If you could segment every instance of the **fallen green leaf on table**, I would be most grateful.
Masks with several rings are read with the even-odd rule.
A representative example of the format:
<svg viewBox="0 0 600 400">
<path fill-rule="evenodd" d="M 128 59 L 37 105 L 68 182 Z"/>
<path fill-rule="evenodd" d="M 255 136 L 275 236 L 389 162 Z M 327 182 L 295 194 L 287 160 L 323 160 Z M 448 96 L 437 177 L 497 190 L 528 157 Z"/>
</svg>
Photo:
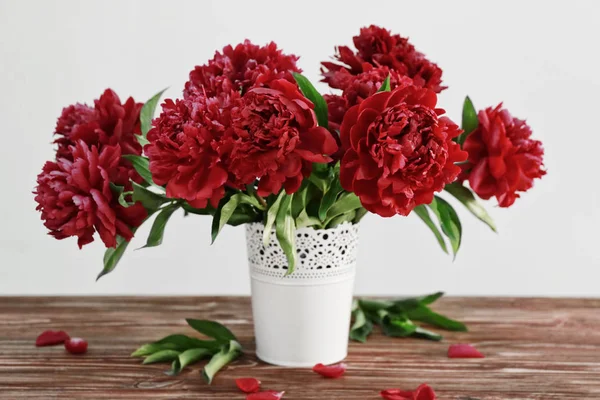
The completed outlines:
<svg viewBox="0 0 600 400">
<path fill-rule="evenodd" d="M 131 354 L 132 357 L 144 357 L 143 364 L 148 364 L 164 362 L 172 362 L 168 375 L 176 375 L 185 367 L 196 363 L 204 359 L 210 359 L 202 371 L 202 375 L 209 385 L 218 371 L 239 357 L 242 353 L 242 348 L 234 334 L 227 328 L 218 322 L 205 320 L 185 319 L 189 326 L 212 340 L 206 340 L 200 339 L 181 334 L 173 334 L 152 343 L 144 344 Z"/>
<path fill-rule="evenodd" d="M 428 306 L 444 295 L 441 291 L 426 296 L 393 300 L 383 300 L 361 299 L 355 300 L 352 313 L 353 323 L 350 332 L 350 338 L 355 341 L 366 342 L 368 335 L 372 332 L 374 325 L 378 325 L 385 335 L 393 337 L 412 337 L 438 341 L 442 339 L 441 335 L 421 327 L 414 322 L 416 321 L 450 331 L 467 331 L 467 327 L 462 323 L 432 311 Z"/>
</svg>

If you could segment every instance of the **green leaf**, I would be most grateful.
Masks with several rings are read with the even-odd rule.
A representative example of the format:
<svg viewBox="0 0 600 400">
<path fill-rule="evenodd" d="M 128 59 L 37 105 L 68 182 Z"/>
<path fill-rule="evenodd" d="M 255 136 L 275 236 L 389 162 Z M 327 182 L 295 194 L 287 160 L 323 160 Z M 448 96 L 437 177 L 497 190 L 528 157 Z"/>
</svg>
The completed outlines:
<svg viewBox="0 0 600 400">
<path fill-rule="evenodd" d="M 462 146 L 468 135 L 472 133 L 478 126 L 478 122 L 477 113 L 471 99 L 467 96 L 464 101 L 462 115 L 462 129 L 465 131 L 457 138 L 457 142 Z"/>
<path fill-rule="evenodd" d="M 247 204 L 262 210 L 265 208 L 259 201 L 257 198 L 249 196 L 243 193 L 236 193 L 229 198 L 222 206 L 220 205 L 218 210 L 214 215 L 211 234 L 213 243 L 222 229 L 230 220 L 238 209 L 240 205 Z M 245 222 L 250 222 L 256 219 L 256 213 L 253 213 L 247 216 L 249 218 L 244 218 L 243 213 L 238 213 L 236 217 L 236 223 L 233 225 L 239 225 L 239 219 L 241 219 Z"/>
<path fill-rule="evenodd" d="M 154 211 L 161 207 L 160 206 L 166 202 L 171 201 L 171 199 L 169 199 L 162 194 L 156 193 L 137 183 L 132 181 L 133 188 L 133 192 L 132 197 L 133 202 L 141 202 L 144 207 L 150 211 Z"/>
<path fill-rule="evenodd" d="M 270 207 L 267 212 L 267 216 L 264 228 L 263 237 L 263 245 L 266 247 L 270 244 L 270 237 L 272 228 L 275 223 L 281 203 L 286 194 L 284 190 L 282 190 L 275 201 Z"/>
<path fill-rule="evenodd" d="M 443 296 L 443 292 L 437 292 L 426 296 L 405 298 L 395 300 L 392 302 L 392 306 L 387 309 L 393 312 L 399 312 L 403 313 L 426 305 L 431 304 L 441 297 Z"/>
<path fill-rule="evenodd" d="M 287 259 L 288 263 L 287 275 L 291 274 L 295 269 L 296 259 L 295 222 L 291 212 L 291 205 L 293 197 L 293 194 L 284 197 L 279 208 L 276 219 L 276 235 L 280 245 Z"/>
<path fill-rule="evenodd" d="M 364 343 L 369 335 L 373 329 L 373 324 L 367 318 L 364 312 L 358 307 L 353 313 L 354 318 L 354 322 L 350 330 L 350 339 Z"/>
<path fill-rule="evenodd" d="M 228 225 L 234 226 L 238 226 L 244 224 L 253 222 L 257 222 L 261 220 L 260 215 L 256 210 L 249 206 L 245 204 L 240 204 L 234 212 L 227 222 Z"/>
<path fill-rule="evenodd" d="M 103 260 L 104 264 L 104 268 L 97 277 L 96 280 L 98 280 L 105 275 L 111 272 L 115 269 L 117 265 L 124 253 L 126 249 L 129 244 L 123 237 L 117 235 L 117 246 L 114 248 L 107 248 L 105 252 Z"/>
<path fill-rule="evenodd" d="M 329 188 L 325 192 L 320 204 L 319 211 L 319 218 L 321 221 L 325 221 L 329 210 L 337 200 L 338 196 L 343 190 L 341 183 L 339 179 L 336 174 L 332 180 Z"/>
<path fill-rule="evenodd" d="M 208 341 L 190 337 L 182 334 L 173 334 L 166 337 L 153 343 L 159 345 L 172 344 L 176 350 L 184 351 L 190 348 L 205 348 L 210 349 L 214 351 L 218 351 L 222 345 L 218 341 L 214 340 Z"/>
<path fill-rule="evenodd" d="M 491 217 L 484 208 L 477 200 L 471 190 L 459 183 L 455 182 L 456 183 L 449 184 L 445 186 L 445 190 L 461 202 L 472 214 L 491 228 L 495 232 L 497 232 L 496 227 Z"/>
<path fill-rule="evenodd" d="M 145 245 L 144 248 L 159 246 L 162 242 L 165 228 L 168 221 L 172 214 L 180 207 L 179 204 L 172 204 L 162 209 L 154 221 Z"/>
<path fill-rule="evenodd" d="M 179 352 L 183 352 L 191 348 L 204 348 L 213 353 L 219 351 L 221 345 L 218 341 L 214 340 L 207 341 L 189 337 L 181 334 L 174 334 L 152 343 L 144 344 L 131 354 L 132 357 L 143 357 L 164 350 L 176 350 Z"/>
<path fill-rule="evenodd" d="M 178 357 L 180 353 L 175 350 L 162 350 L 148 356 L 144 359 L 143 364 L 149 364 L 161 362 L 172 361 Z"/>
<path fill-rule="evenodd" d="M 362 219 L 368 212 L 365 208 L 362 207 L 358 209 L 357 208 L 356 213 L 353 222 L 355 224 L 359 223 Z"/>
<path fill-rule="evenodd" d="M 166 88 L 161 91 L 148 100 L 143 106 L 140 113 L 140 120 L 142 135 L 141 135 L 145 140 L 147 134 L 151 128 L 152 119 L 153 119 L 157 105 L 162 95 L 167 89 Z"/>
<path fill-rule="evenodd" d="M 455 259 L 461 243 L 462 227 L 458 215 L 452 206 L 446 201 L 438 196 L 435 196 L 434 200 L 429 206 L 435 213 L 440 223 L 443 233 L 449 238 Z"/>
<path fill-rule="evenodd" d="M 356 214 L 356 210 L 353 210 L 338 216 L 332 219 L 326 227 L 327 229 L 334 228 L 343 223 L 348 222 L 352 223 L 352 222 L 355 218 Z"/>
<path fill-rule="evenodd" d="M 192 349 L 189 349 L 179 354 L 178 358 L 173 361 L 172 367 L 169 373 L 171 375 L 177 375 L 181 370 L 187 366 L 195 363 L 205 358 L 214 354 L 211 350 L 204 348 L 196 348 Z"/>
<path fill-rule="evenodd" d="M 216 213 L 214 214 L 211 232 L 212 242 L 213 243 L 224 226 L 229 220 L 240 203 L 241 194 L 233 194 L 223 205 L 219 207 Z"/>
<path fill-rule="evenodd" d="M 214 215 L 215 211 L 215 209 L 209 205 L 205 208 L 201 209 L 195 208 L 191 206 L 186 202 L 183 202 L 181 205 L 184 210 L 189 213 L 199 215 Z"/>
<path fill-rule="evenodd" d="M 327 217 L 324 223 L 325 227 L 330 223 L 332 219 L 347 212 L 361 208 L 363 208 L 359 198 L 353 193 L 348 192 L 344 192 L 338 199 L 330 208 L 327 213 Z"/>
<path fill-rule="evenodd" d="M 381 86 L 377 92 L 387 92 L 391 91 L 390 80 L 390 75 L 388 74 Z"/>
<path fill-rule="evenodd" d="M 133 192 L 131 191 L 124 191 L 124 186 L 117 185 L 111 182 L 109 182 L 110 187 L 114 195 L 118 196 L 118 202 L 122 207 L 127 208 L 131 205 L 131 204 L 126 201 L 126 196 L 133 194 Z"/>
<path fill-rule="evenodd" d="M 444 329 L 451 331 L 457 331 L 466 332 L 467 328 L 464 324 L 460 322 L 446 317 L 440 314 L 434 312 L 427 307 L 423 305 L 411 310 L 406 313 L 407 317 L 411 319 L 433 325 L 438 327 Z"/>
<path fill-rule="evenodd" d="M 177 350 L 177 345 L 170 343 L 159 344 L 153 343 L 149 343 L 143 345 L 134 351 L 131 355 L 131 357 L 144 357 L 158 352 L 164 350 Z"/>
<path fill-rule="evenodd" d="M 145 157 L 131 154 L 122 155 L 122 158 L 129 160 L 132 164 L 137 173 L 143 178 L 146 183 L 153 186 L 160 187 L 153 182 L 151 173 L 149 169 L 149 160 Z"/>
<path fill-rule="evenodd" d="M 420 205 L 412 209 L 415 213 L 429 228 L 434 234 L 440 246 L 445 253 L 448 253 L 446 243 L 441 233 L 436 225 L 431 218 L 429 213 L 427 209 L 424 205 Z"/>
<path fill-rule="evenodd" d="M 435 341 L 439 341 L 443 339 L 444 338 L 440 335 L 434 332 L 425 329 L 420 327 L 418 327 L 412 335 L 414 337 L 426 339 Z"/>
<path fill-rule="evenodd" d="M 435 292 L 435 293 L 427 295 L 420 297 L 417 298 L 418 302 L 423 305 L 428 305 L 433 303 L 443 296 L 445 292 Z"/>
<path fill-rule="evenodd" d="M 315 109 L 314 109 L 319 125 L 323 127 L 328 128 L 328 109 L 327 104 L 325 100 L 321 94 L 317 91 L 309 80 L 301 74 L 293 72 L 293 75 L 300 89 L 306 98 L 313 102 Z"/>
<path fill-rule="evenodd" d="M 382 319 L 382 328 L 383 332 L 386 336 L 397 337 L 407 337 L 411 335 L 416 331 L 418 327 L 411 321 L 403 315 L 391 315 L 387 314 Z"/>
<path fill-rule="evenodd" d="M 209 385 L 211 384 L 214 377 L 217 372 L 225 366 L 233 361 L 239 357 L 242 353 L 242 347 L 237 341 L 233 340 L 227 346 L 223 346 L 222 350 L 218 353 L 213 356 L 208 364 L 204 367 L 202 375 Z"/>
<path fill-rule="evenodd" d="M 305 209 L 304 208 L 295 220 L 296 229 L 299 229 L 305 227 L 314 226 L 321 227 L 321 221 L 320 219 L 316 217 L 312 217 L 307 214 L 307 210 Z"/>
<path fill-rule="evenodd" d="M 306 208 L 317 192 L 317 187 L 308 180 L 305 180 L 302 185 L 300 189 L 295 193 L 292 202 L 292 213 L 293 217 L 297 219 L 303 211 L 306 213 Z"/>
<path fill-rule="evenodd" d="M 190 327 L 199 332 L 209 337 L 213 338 L 222 343 L 226 343 L 237 340 L 234 334 L 227 328 L 223 325 L 215 321 L 206 320 L 186 319 L 186 321 Z"/>
</svg>

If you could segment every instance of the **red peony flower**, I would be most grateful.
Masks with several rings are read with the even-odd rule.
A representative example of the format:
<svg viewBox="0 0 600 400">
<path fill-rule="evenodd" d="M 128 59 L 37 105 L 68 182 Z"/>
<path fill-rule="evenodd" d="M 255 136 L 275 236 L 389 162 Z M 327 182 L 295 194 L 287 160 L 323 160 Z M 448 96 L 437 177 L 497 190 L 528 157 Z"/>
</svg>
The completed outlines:
<svg viewBox="0 0 600 400">
<path fill-rule="evenodd" d="M 216 52 L 214 57 L 207 65 L 197 66 L 190 72 L 189 79 L 185 86 L 184 98 L 201 94 L 210 97 L 233 91 L 240 91 L 244 93 L 252 87 L 264 85 L 271 81 L 279 79 L 285 79 L 293 83 L 296 82 L 290 72 L 302 72 L 296 65 L 297 56 L 284 54 L 278 49 L 276 44 L 272 42 L 265 46 L 259 46 L 252 44 L 248 39 L 234 48 L 230 45 L 223 48 L 222 53 Z"/>
<path fill-rule="evenodd" d="M 391 89 L 408 86 L 413 84 L 412 80 L 406 76 L 402 76 L 395 71 L 385 67 L 374 67 L 368 66 L 365 72 L 353 76 L 348 70 L 343 69 L 334 73 L 332 80 L 336 83 L 336 87 L 343 90 L 342 96 L 332 95 L 326 95 L 325 98 L 328 103 L 329 121 L 332 129 L 339 129 L 339 125 L 342 121 L 346 111 L 351 107 L 361 102 L 378 91 L 385 80 L 389 75 Z"/>
<path fill-rule="evenodd" d="M 296 85 L 282 79 L 271 82 L 268 88 L 253 88 L 244 95 L 240 106 L 234 109 L 233 126 L 231 139 L 232 147 L 230 157 L 229 170 L 235 176 L 237 185 L 249 184 L 260 178 L 257 192 L 262 196 L 279 193 L 282 185 L 289 194 L 298 190 L 304 177 L 310 174 L 313 162 L 323 163 L 331 161 L 330 155 L 336 152 L 338 147 L 334 138 L 326 128 L 318 126 L 312 103 L 302 95 Z"/>
<path fill-rule="evenodd" d="M 464 161 L 468 155 L 452 139 L 460 134 L 461 130 L 448 118 L 439 116 L 445 112 L 436 108 L 437 97 L 431 90 L 414 86 L 409 86 L 389 92 L 376 93 L 348 111 L 343 121 L 340 133 L 345 154 L 341 162 L 340 180 L 344 189 L 354 192 L 367 210 L 386 217 L 396 214 L 408 215 L 413 208 L 421 204 L 429 204 L 433 199 L 434 193 L 442 190 L 445 185 L 455 180 L 461 169 L 454 163 Z"/>
<path fill-rule="evenodd" d="M 347 46 L 338 47 L 338 53 L 335 57 L 342 65 L 332 62 L 322 62 L 324 79 L 331 87 L 343 89 L 340 85 L 340 77 L 338 73 L 345 70 L 352 75 L 357 75 L 374 66 L 385 66 L 401 75 L 405 75 L 413 79 L 415 85 L 428 88 L 438 93 L 445 89 L 441 84 L 442 71 L 436 64 L 429 61 L 422 53 L 418 52 L 408 40 L 398 35 L 393 35 L 386 29 L 371 25 L 370 27 L 362 28 L 359 35 L 354 37 L 354 45 L 358 51 L 354 52 Z"/>
<path fill-rule="evenodd" d="M 38 204 L 36 209 L 42 213 L 41 218 L 53 237 L 61 239 L 77 235 L 79 248 L 93 241 L 93 236 L 96 231 L 107 247 L 115 247 L 117 234 L 129 241 L 133 235 L 131 228 L 139 226 L 147 217 L 147 213 L 141 203 L 125 208 L 118 204 L 118 198 L 111 192 L 110 183 L 115 181 L 119 172 L 118 168 L 121 157 L 121 150 L 119 146 L 106 145 L 99 151 L 97 146 L 89 146 L 82 139 L 70 148 L 70 159 L 58 158 L 56 162 L 47 162 L 38 176 L 35 199 Z"/>
<path fill-rule="evenodd" d="M 89 147 L 96 146 L 100 152 L 104 146 L 120 146 L 122 154 L 130 154 L 141 155 L 142 149 L 135 135 L 141 133 L 139 118 L 143 103 L 137 103 L 130 97 L 123 105 L 115 92 L 110 89 L 106 89 L 99 99 L 94 101 L 94 108 L 81 104 L 76 104 L 64 108 L 57 122 L 55 133 L 58 137 L 55 141 L 58 145 L 56 159 L 64 158 L 72 161 L 71 148 L 79 141 L 83 141 Z M 123 186 L 128 184 L 130 178 L 137 182 L 141 182 L 141 178 L 126 159 L 120 159 L 118 168 L 117 177 L 115 182 Z"/>
<path fill-rule="evenodd" d="M 55 141 L 59 146 L 57 153 L 57 158 L 71 158 L 69 147 L 75 145 L 79 140 L 83 141 L 89 146 L 120 145 L 123 154 L 141 154 L 142 149 L 134 134 L 141 134 L 139 119 L 142 103 L 137 103 L 130 97 L 123 105 L 115 92 L 110 89 L 106 90 L 95 103 L 94 108 L 81 104 L 77 104 L 65 107 L 56 124 L 55 134 L 59 136 Z"/>
<path fill-rule="evenodd" d="M 488 108 L 479 112 L 478 116 L 479 124 L 477 129 L 468 136 L 463 145 L 463 149 L 468 152 L 468 162 L 463 167 L 464 172 L 460 178 L 468 180 L 471 187 L 481 198 L 488 199 L 495 195 L 501 207 L 510 207 L 519 196 L 518 192 L 524 192 L 531 188 L 535 178 L 540 178 L 547 173 L 543 169 L 543 159 L 544 151 L 541 142 L 530 138 L 532 131 L 525 121 L 513 117 L 500 104 L 495 108 Z"/>
<path fill-rule="evenodd" d="M 144 149 L 150 161 L 149 166 L 155 182 L 160 185 L 166 185 L 166 193 L 168 197 L 186 199 L 193 207 L 204 208 L 209 203 L 215 207 L 223 196 L 228 174 L 222 159 L 223 151 L 222 144 L 224 135 L 231 125 L 230 113 L 232 105 L 239 100 L 239 94 L 235 92 L 210 98 L 202 96 L 173 101 L 169 99 L 163 103 L 161 115 L 153 123 L 153 127 L 146 137 L 151 143 Z"/>
</svg>

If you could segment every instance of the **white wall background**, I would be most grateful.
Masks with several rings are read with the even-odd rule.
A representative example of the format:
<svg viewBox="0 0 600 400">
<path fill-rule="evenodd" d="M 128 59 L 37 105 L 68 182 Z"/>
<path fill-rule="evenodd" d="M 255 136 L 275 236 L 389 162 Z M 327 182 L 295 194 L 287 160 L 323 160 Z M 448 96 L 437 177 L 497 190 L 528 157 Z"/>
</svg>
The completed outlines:
<svg viewBox="0 0 600 400">
<path fill-rule="evenodd" d="M 594 1 L 349 1 L 47 1 L 0 0 L 0 173 L 2 189 L 0 213 L 0 294 L 249 294 L 243 229 L 226 228 L 213 247 L 209 245 L 210 220 L 199 217 L 174 217 L 168 227 L 162 248 L 128 252 L 115 272 L 95 283 L 95 277 L 101 268 L 103 247 L 99 240 L 79 251 L 74 240 L 57 241 L 45 234 L 31 192 L 44 161 L 53 157 L 52 131 L 63 106 L 77 102 L 91 102 L 108 86 L 125 98 L 131 95 L 141 102 L 168 85 L 167 97 L 178 97 L 191 68 L 206 61 L 216 49 L 247 38 L 261 44 L 274 39 L 285 51 L 301 55 L 300 65 L 310 79 L 318 80 L 319 61 L 329 58 L 336 44 L 348 44 L 361 27 L 375 22 L 405 36 L 444 69 L 444 81 L 450 88 L 441 94 L 440 104 L 458 121 L 463 97 L 468 93 L 479 108 L 503 101 L 514 115 L 527 119 L 536 137 L 545 143 L 548 175 L 508 211 L 488 204 L 500 232 L 497 236 L 459 207 L 464 225 L 464 244 L 455 263 L 440 251 L 432 235 L 416 217 L 385 219 L 370 215 L 363 222 L 357 293 L 364 294 L 409 294 L 443 290 L 456 295 L 553 295 L 600 296 L 599 226 L 600 222 L 600 133 L 598 92 L 600 88 L 600 2 Z M 141 247 L 147 229 L 141 230 L 132 247 Z"/>
</svg>

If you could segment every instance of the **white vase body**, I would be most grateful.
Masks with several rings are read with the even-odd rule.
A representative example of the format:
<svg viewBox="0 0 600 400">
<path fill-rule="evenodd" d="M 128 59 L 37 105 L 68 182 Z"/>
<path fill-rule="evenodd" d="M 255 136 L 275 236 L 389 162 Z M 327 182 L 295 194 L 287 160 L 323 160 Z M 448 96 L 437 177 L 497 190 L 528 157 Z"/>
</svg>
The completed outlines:
<svg viewBox="0 0 600 400">
<path fill-rule="evenodd" d="M 246 237 L 251 280 L 252 302 L 257 357 L 273 365 L 296 367 L 311 367 L 318 363 L 331 364 L 342 360 L 347 356 L 348 339 L 358 246 L 358 226 L 346 223 L 331 229 L 317 230 L 310 228 L 301 228 L 296 231 L 297 261 L 295 271 L 287 276 L 287 260 L 273 230 L 268 246 L 263 245 L 263 223 L 246 224 Z"/>
</svg>

